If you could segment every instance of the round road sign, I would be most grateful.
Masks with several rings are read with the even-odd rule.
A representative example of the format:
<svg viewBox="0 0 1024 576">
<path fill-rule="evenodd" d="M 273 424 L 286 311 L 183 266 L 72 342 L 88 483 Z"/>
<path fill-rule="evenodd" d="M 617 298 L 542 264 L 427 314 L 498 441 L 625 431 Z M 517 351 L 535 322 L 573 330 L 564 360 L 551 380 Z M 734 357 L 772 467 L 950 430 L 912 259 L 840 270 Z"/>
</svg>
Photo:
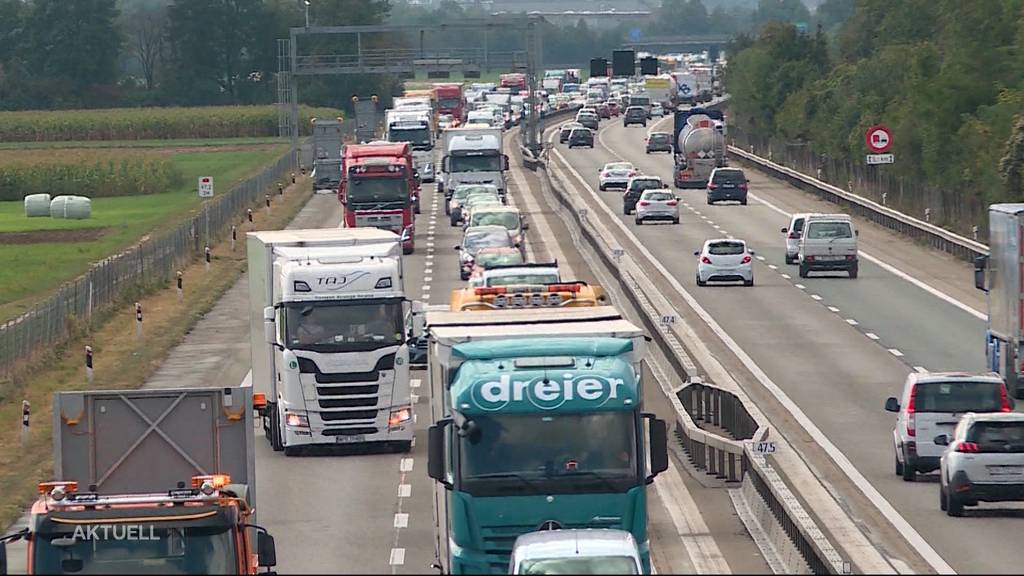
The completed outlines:
<svg viewBox="0 0 1024 576">
<path fill-rule="evenodd" d="M 890 149 L 892 141 L 892 135 L 889 129 L 882 125 L 876 125 L 869 128 L 865 135 L 865 141 L 867 146 L 873 153 L 880 154 L 887 152 Z"/>
</svg>

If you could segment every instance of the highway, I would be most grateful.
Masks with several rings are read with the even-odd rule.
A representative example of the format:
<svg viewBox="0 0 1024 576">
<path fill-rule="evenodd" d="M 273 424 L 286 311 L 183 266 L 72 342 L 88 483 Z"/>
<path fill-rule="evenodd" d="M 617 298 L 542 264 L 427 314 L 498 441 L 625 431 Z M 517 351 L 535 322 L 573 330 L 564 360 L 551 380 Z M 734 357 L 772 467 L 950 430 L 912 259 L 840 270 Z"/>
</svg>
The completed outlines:
<svg viewBox="0 0 1024 576">
<path fill-rule="evenodd" d="M 886 396 L 898 395 L 907 374 L 914 369 L 978 371 L 984 369 L 984 321 L 977 315 L 985 306 L 972 287 L 970 269 L 964 264 L 917 246 L 869 224 L 858 222 L 862 255 L 859 278 L 851 281 L 843 276 L 800 279 L 795 267 L 784 264 L 784 238 L 779 229 L 788 224 L 787 212 L 839 211 L 803 192 L 747 169 L 751 184 L 750 205 L 706 205 L 703 190 L 682 190 L 681 223 L 677 226 L 658 224 L 635 226 L 632 216 L 623 216 L 620 191 L 598 192 L 598 171 L 605 162 L 622 159 L 672 184 L 671 154 L 644 154 L 644 136 L 648 130 L 671 131 L 670 118 L 652 125 L 623 128 L 621 119 L 603 120 L 595 149 L 567 149 L 560 144 L 549 154 L 577 194 L 608 206 L 610 213 L 595 208 L 594 217 L 619 219 L 629 231 L 618 238 L 626 246 L 649 251 L 802 411 L 957 572 L 989 573 L 1018 571 L 1024 560 L 1024 552 L 1013 543 L 1024 508 L 1014 505 L 986 505 L 968 510 L 966 518 L 949 518 L 939 510 L 937 478 L 928 475 L 910 484 L 895 476 L 891 432 L 895 416 L 882 410 Z M 694 252 L 706 238 L 730 236 L 744 239 L 758 252 L 754 287 L 730 286 L 696 287 Z M 878 514 L 862 507 L 863 497 L 843 492 L 844 500 L 862 520 Z M 910 281 L 909 276 L 934 288 L 930 291 Z"/>
</svg>

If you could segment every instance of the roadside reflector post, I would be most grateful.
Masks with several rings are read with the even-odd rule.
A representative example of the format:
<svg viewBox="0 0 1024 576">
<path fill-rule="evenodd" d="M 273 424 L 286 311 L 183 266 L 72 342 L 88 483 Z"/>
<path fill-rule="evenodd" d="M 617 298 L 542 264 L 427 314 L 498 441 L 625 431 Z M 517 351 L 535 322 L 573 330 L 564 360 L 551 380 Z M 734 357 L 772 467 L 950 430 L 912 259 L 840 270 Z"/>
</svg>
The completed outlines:
<svg viewBox="0 0 1024 576">
<path fill-rule="evenodd" d="M 930 222 L 931 209 L 929 208 L 925 208 L 924 214 L 925 216 L 925 220 L 926 222 Z"/>
<path fill-rule="evenodd" d="M 292 172 L 291 175 L 291 180 L 293 184 L 296 183 L 296 176 L 295 172 Z"/>
<path fill-rule="evenodd" d="M 972 226 L 972 235 L 974 240 L 977 241 L 978 237 L 978 226 L 974 225 L 976 226 Z"/>
<path fill-rule="evenodd" d="M 137 337 L 141 339 L 143 335 L 143 317 L 142 306 L 140 302 L 135 302 L 135 310 L 137 333 Z"/>
<path fill-rule="evenodd" d="M 94 372 L 93 369 L 93 348 L 88 344 L 85 348 L 85 367 L 87 382 L 92 385 Z"/>
<path fill-rule="evenodd" d="M 252 224 L 253 222 L 253 213 L 251 208 L 247 208 L 247 218 L 249 223 Z"/>
<path fill-rule="evenodd" d="M 278 183 L 278 189 L 279 195 L 283 195 L 284 187 L 283 183 Z"/>
<path fill-rule="evenodd" d="M 271 213 L 271 198 L 270 194 L 265 194 L 265 204 L 268 217 Z"/>
<path fill-rule="evenodd" d="M 27 400 L 23 400 L 22 405 L 22 416 L 21 439 L 22 449 L 27 446 L 29 438 L 30 414 L 30 404 Z"/>
<path fill-rule="evenodd" d="M 887 201 L 887 197 L 888 193 L 887 192 L 883 192 L 882 195 L 882 205 L 885 206 Z"/>
<path fill-rule="evenodd" d="M 237 236 L 237 226 L 233 225 L 231 229 L 231 249 L 233 253 L 235 251 Z"/>
<path fill-rule="evenodd" d="M 211 248 L 207 245 L 204 250 L 205 266 L 207 272 L 209 272 L 211 265 Z"/>
<path fill-rule="evenodd" d="M 300 172 L 304 177 L 306 173 L 306 169 L 305 166 L 301 166 L 300 168 Z"/>
<path fill-rule="evenodd" d="M 183 274 L 181 270 L 176 271 L 176 289 L 179 303 L 183 301 Z"/>
</svg>

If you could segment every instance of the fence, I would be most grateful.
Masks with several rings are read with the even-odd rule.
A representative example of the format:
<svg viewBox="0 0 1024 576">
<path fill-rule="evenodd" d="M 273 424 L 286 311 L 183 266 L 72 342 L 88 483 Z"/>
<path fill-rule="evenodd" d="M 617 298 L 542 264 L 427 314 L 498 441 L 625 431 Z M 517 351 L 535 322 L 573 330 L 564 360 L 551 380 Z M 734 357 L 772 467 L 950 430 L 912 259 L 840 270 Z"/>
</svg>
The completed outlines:
<svg viewBox="0 0 1024 576">
<path fill-rule="evenodd" d="M 811 143 L 793 143 L 779 138 L 758 136 L 731 125 L 727 136 L 731 145 L 849 191 L 904 213 L 971 238 L 976 225 L 978 237 L 987 238 L 987 206 L 981 197 L 954 190 L 933 188 L 917 180 L 890 175 L 886 166 L 870 166 L 865 163 L 830 157 L 816 152 Z"/>
<path fill-rule="evenodd" d="M 88 272 L 63 285 L 51 296 L 21 316 L 0 326 L 0 376 L 10 378 L 15 368 L 29 359 L 39 350 L 50 350 L 65 339 L 73 326 L 91 326 L 97 312 L 115 303 L 133 289 L 141 290 L 168 282 L 182 265 L 204 254 L 205 246 L 213 244 L 227 233 L 231 224 L 237 222 L 247 209 L 262 201 L 265 191 L 294 168 L 293 158 L 289 152 L 258 174 L 245 180 L 223 196 L 207 202 L 198 213 L 170 231 L 144 240 L 122 252 L 93 264 Z M 0 398 L 5 391 L 0 387 Z"/>
</svg>

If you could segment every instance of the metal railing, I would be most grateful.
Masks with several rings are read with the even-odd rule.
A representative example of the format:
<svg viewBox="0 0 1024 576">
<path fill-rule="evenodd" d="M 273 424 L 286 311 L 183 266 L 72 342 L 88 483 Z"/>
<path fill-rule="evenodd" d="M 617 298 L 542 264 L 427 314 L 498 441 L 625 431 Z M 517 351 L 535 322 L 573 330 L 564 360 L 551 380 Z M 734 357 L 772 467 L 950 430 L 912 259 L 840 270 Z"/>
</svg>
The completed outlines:
<svg viewBox="0 0 1024 576">
<path fill-rule="evenodd" d="M 525 68 L 527 63 L 527 51 L 489 51 L 482 48 L 453 48 L 451 49 L 420 50 L 414 49 L 365 49 L 358 53 L 307 55 L 297 56 L 295 73 L 299 75 L 314 73 L 315 70 L 376 68 L 411 70 L 417 67 L 460 66 L 488 69 L 510 69 Z"/>
<path fill-rule="evenodd" d="M 744 459 L 744 440 L 752 440 L 760 427 L 744 406 L 743 401 L 734 394 L 717 387 L 691 381 L 676 393 L 690 421 L 681 420 L 678 416 L 676 432 L 691 462 L 695 467 L 719 478 L 732 482 L 742 481 L 747 469 Z M 707 429 L 708 424 L 726 432 L 732 437 L 728 438 Z"/>
<path fill-rule="evenodd" d="M 132 293 L 169 282 L 183 265 L 203 255 L 207 245 L 212 245 L 230 231 L 230 226 L 245 216 L 246 210 L 263 200 L 265 191 L 294 169 L 295 163 L 291 155 L 286 154 L 258 174 L 243 181 L 227 193 L 204 204 L 202 209 L 173 229 L 146 239 L 120 253 L 93 264 L 87 272 L 59 287 L 55 293 L 19 317 L 0 325 L 0 377 L 10 378 L 17 367 L 28 361 L 39 352 L 51 350 L 65 340 L 74 328 L 91 327 L 98 314 Z M 10 380 L 0 380 L 0 399 L 7 395 Z"/>
</svg>

